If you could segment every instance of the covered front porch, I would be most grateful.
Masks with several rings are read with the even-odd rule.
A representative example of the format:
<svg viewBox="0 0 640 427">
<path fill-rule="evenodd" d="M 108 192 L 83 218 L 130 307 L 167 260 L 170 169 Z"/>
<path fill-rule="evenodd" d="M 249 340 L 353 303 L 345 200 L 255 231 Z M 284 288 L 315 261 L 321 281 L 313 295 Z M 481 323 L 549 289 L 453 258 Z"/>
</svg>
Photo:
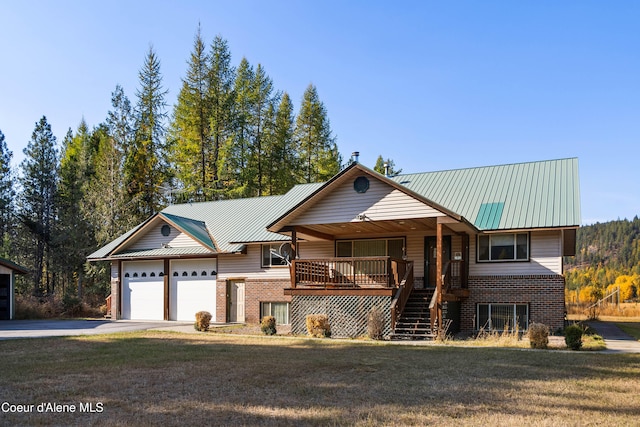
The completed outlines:
<svg viewBox="0 0 640 427">
<path fill-rule="evenodd" d="M 403 314 L 414 290 L 427 288 L 429 297 L 421 307 L 424 312 L 420 320 L 428 323 L 432 331 L 442 325 L 443 302 L 459 300 L 467 295 L 469 236 L 478 233 L 477 229 L 462 217 L 410 191 L 387 178 L 359 165 L 352 165 L 303 201 L 268 226 L 269 231 L 287 235 L 291 238 L 290 288 L 284 290 L 285 294 L 292 296 L 292 319 L 307 314 L 335 313 L 334 322 L 340 324 L 350 321 L 357 321 L 364 325 L 365 334 L 368 310 L 374 305 L 385 308 L 391 335 L 403 319 Z"/>
</svg>

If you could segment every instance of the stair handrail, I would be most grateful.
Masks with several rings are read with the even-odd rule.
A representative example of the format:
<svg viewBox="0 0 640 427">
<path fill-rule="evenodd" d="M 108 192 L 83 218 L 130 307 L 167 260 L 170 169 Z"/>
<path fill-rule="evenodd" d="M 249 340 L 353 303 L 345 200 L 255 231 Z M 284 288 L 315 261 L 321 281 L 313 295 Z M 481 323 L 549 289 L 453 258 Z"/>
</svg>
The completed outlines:
<svg viewBox="0 0 640 427">
<path fill-rule="evenodd" d="M 438 288 L 436 287 L 430 303 L 429 305 L 430 315 L 430 320 L 431 332 L 434 333 L 435 329 L 434 329 L 437 322 L 438 309 Z"/>
<path fill-rule="evenodd" d="M 400 283 L 391 303 L 391 329 L 394 330 L 397 322 L 400 318 L 414 286 L 413 279 L 413 261 L 406 263 L 408 264 L 403 278 Z"/>
</svg>

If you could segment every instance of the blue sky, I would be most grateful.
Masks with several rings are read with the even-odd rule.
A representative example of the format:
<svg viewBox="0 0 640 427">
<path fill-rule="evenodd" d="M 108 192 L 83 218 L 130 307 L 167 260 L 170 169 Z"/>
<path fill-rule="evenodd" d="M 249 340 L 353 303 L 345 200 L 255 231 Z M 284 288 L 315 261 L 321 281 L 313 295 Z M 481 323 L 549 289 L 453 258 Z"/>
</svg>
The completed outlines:
<svg viewBox="0 0 640 427">
<path fill-rule="evenodd" d="M 304 89 L 312 82 L 326 106 L 339 148 L 346 160 L 357 149 L 362 163 L 372 167 L 378 155 L 391 158 L 406 173 L 572 157 L 579 157 L 583 223 L 593 223 L 640 215 L 639 167 L 640 157 L 640 1 L 398 1 L 111 1 L 107 2 L 0 0 L 0 127 L 18 166 L 37 120 L 45 114 L 60 143 L 68 128 L 75 130 L 83 117 L 91 128 L 105 120 L 113 90 L 119 83 L 134 103 L 139 71 L 151 44 L 159 56 L 169 103 L 174 104 L 199 22 L 206 42 L 218 34 L 228 40 L 234 65 L 244 56 L 252 65 L 262 64 L 278 89 L 290 93 L 297 111 Z"/>
</svg>

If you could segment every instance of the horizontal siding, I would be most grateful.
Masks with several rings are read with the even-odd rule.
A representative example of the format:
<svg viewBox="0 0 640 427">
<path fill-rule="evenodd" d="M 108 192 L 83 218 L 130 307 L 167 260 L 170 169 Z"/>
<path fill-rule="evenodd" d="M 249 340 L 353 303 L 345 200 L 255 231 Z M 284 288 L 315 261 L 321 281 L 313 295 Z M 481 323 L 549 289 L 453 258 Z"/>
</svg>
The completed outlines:
<svg viewBox="0 0 640 427">
<path fill-rule="evenodd" d="M 247 254 L 222 254 L 218 256 L 218 280 L 224 280 L 231 278 L 264 279 L 290 279 L 289 267 L 273 267 L 265 268 L 261 267 L 261 245 L 247 245 Z"/>
<path fill-rule="evenodd" d="M 560 231 L 546 231 L 542 232 L 530 232 L 530 262 L 510 262 L 480 263 L 476 262 L 476 237 L 470 238 L 470 276 L 477 276 L 504 275 L 529 275 L 562 274 L 561 239 L 561 235 Z"/>
<path fill-rule="evenodd" d="M 201 246 L 201 244 L 197 242 L 189 236 L 170 225 L 170 232 L 169 236 L 162 236 L 161 229 L 165 223 L 160 223 L 148 231 L 136 241 L 131 244 L 127 249 L 130 250 L 137 250 L 159 248 L 163 247 L 165 244 L 171 247 L 186 247 Z"/>
<path fill-rule="evenodd" d="M 292 225 L 315 224 L 326 224 L 358 221 L 357 216 L 363 213 L 372 220 L 385 220 L 405 218 L 416 218 L 444 216 L 442 213 L 409 196 L 402 192 L 375 179 L 370 179 L 370 189 L 365 193 L 359 193 L 355 192 L 351 181 L 342 186 L 304 213 L 292 221 Z"/>
</svg>

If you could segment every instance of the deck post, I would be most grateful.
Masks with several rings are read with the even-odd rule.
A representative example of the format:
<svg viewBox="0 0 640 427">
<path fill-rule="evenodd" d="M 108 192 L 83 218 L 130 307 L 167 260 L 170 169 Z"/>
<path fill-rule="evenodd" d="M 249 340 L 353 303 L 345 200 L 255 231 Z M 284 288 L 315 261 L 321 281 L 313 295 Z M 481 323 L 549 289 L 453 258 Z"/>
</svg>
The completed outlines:
<svg viewBox="0 0 640 427">
<path fill-rule="evenodd" d="M 443 241 L 443 224 L 438 221 L 436 228 L 436 270 L 437 274 L 436 279 L 436 285 L 438 298 L 437 303 L 437 315 L 438 327 L 441 327 L 442 323 L 442 303 L 443 273 L 442 275 L 443 259 L 442 249 Z"/>
</svg>

